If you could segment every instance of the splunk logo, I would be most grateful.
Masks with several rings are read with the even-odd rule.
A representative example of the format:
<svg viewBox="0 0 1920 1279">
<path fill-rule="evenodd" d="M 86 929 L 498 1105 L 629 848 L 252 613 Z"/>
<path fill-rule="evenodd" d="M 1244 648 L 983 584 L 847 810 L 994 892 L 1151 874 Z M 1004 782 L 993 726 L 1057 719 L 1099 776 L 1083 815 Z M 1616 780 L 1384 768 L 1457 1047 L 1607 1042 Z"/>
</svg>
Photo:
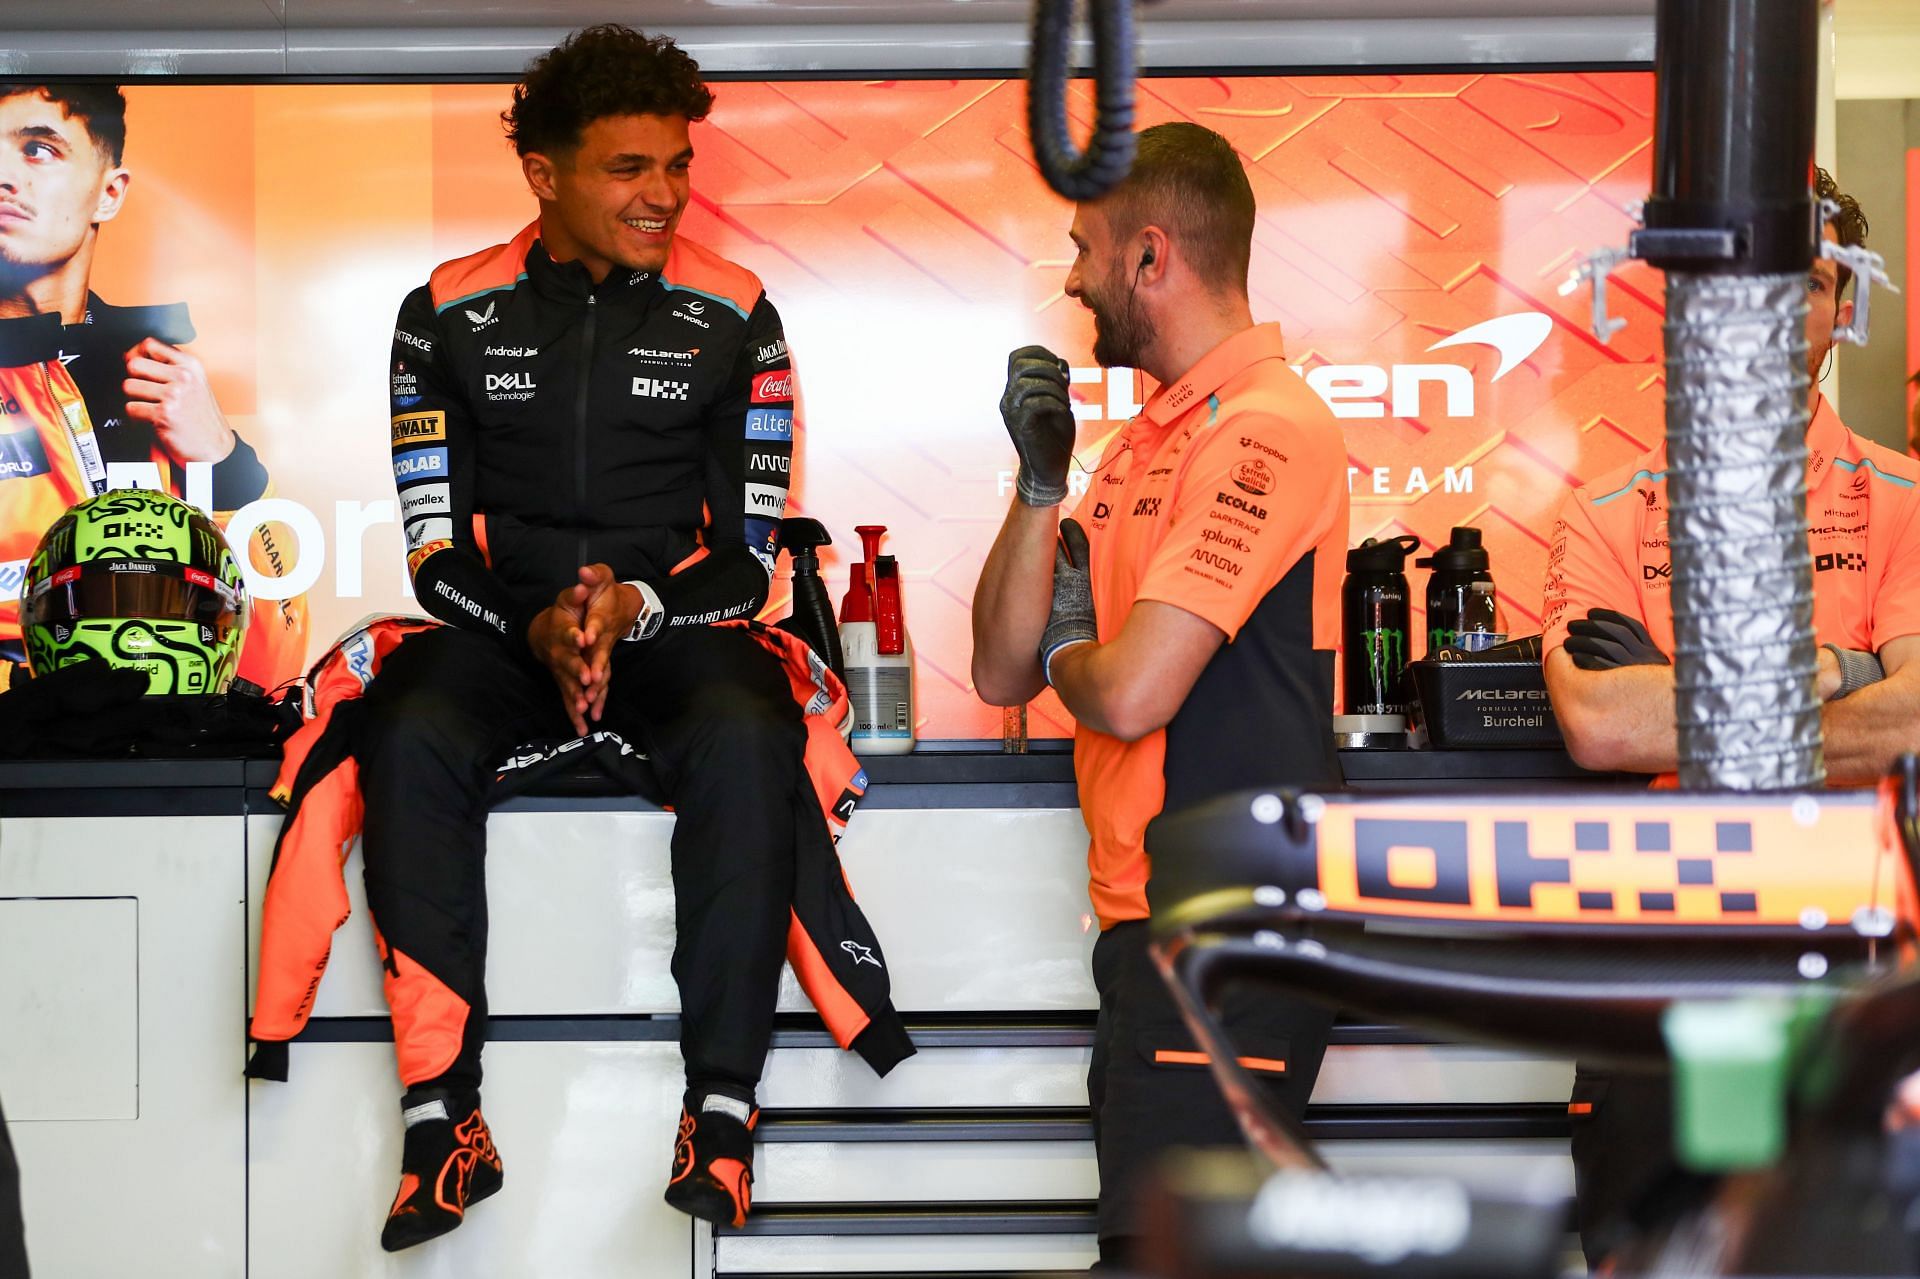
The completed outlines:
<svg viewBox="0 0 1920 1279">
<path fill-rule="evenodd" d="M 1476 383 L 1471 370 L 1452 363 L 1432 362 L 1389 365 L 1331 364 L 1310 368 L 1291 366 L 1339 418 L 1421 417 L 1431 399 L 1426 390 L 1431 386 L 1439 391 L 1438 405 L 1449 418 L 1470 418 L 1476 411 Z M 1491 346 L 1501 359 L 1488 383 L 1497 382 L 1535 353 L 1552 333 L 1552 318 L 1544 312 L 1530 311 L 1499 317 L 1466 328 L 1429 346 L 1428 353 L 1463 345 Z"/>
</svg>

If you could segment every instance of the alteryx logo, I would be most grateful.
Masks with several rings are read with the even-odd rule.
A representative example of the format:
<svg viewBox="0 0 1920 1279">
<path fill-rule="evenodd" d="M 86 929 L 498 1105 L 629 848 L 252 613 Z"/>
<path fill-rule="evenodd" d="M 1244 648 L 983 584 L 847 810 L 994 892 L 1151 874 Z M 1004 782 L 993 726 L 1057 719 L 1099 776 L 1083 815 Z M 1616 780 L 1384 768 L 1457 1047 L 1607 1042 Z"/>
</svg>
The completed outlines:
<svg viewBox="0 0 1920 1279">
<path fill-rule="evenodd" d="M 1291 366 L 1339 418 L 1423 417 L 1435 405 L 1449 418 L 1467 418 L 1476 415 L 1476 383 L 1471 370 L 1448 362 L 1393 364 L 1392 366 L 1328 364 L 1309 369 Z M 1498 317 L 1469 327 L 1431 344 L 1428 352 L 1473 345 L 1490 347 L 1499 353 L 1499 363 L 1487 383 L 1497 382 L 1533 355 L 1550 336 L 1554 322 L 1547 313 L 1533 311 Z"/>
<path fill-rule="evenodd" d="M 745 420 L 745 438 L 787 441 L 792 440 L 792 413 L 788 410 L 756 410 L 748 411 Z"/>
</svg>

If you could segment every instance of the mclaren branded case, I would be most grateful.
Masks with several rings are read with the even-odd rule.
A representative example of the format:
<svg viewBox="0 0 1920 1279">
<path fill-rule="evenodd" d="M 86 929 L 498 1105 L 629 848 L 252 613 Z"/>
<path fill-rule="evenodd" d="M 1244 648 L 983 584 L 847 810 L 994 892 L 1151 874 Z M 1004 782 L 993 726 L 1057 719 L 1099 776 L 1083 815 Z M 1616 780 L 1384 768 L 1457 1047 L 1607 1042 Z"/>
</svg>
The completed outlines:
<svg viewBox="0 0 1920 1279">
<path fill-rule="evenodd" d="M 1420 714 L 1432 746 L 1442 749 L 1560 747 L 1563 739 L 1552 709 L 1540 661 L 1484 662 L 1422 660 L 1410 664 Z"/>
</svg>

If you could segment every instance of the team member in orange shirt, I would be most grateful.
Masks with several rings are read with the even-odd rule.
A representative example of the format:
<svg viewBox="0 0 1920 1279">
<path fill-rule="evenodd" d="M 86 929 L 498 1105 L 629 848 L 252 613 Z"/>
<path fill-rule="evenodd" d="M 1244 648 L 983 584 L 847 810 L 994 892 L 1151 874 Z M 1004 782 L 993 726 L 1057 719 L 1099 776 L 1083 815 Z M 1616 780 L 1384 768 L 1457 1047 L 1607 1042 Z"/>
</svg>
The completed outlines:
<svg viewBox="0 0 1920 1279">
<path fill-rule="evenodd" d="M 1819 391 L 1819 375 L 1834 345 L 1833 330 L 1852 318 L 1851 272 L 1823 259 L 1809 273 L 1808 364 L 1812 416 L 1807 433 L 1808 538 L 1814 562 L 1814 615 L 1827 775 L 1834 783 L 1872 783 L 1901 752 L 1920 748 L 1920 463 L 1851 433 Z M 1569 494 L 1554 531 L 1546 588 L 1545 671 L 1550 697 L 1574 759 L 1587 767 L 1663 774 L 1678 767 L 1665 446 Z M 1583 1069 L 1575 1079 L 1573 1148 L 1583 1246 L 1595 1264 L 1610 1251 L 1615 1224 L 1660 1209 L 1665 1171 L 1672 1167 L 1668 1083 L 1661 1079 L 1607 1075 Z M 1843 212 L 1827 235 L 1851 246 L 1864 243 L 1868 228 L 1864 214 L 1823 169 L 1817 173 L 1817 194 L 1840 204 Z"/>
<path fill-rule="evenodd" d="M 1074 752 L 1081 807 L 1090 832 L 1091 897 L 1103 929 L 1092 959 L 1101 1005 L 1089 1081 L 1102 1183 L 1099 1231 L 1103 1261 L 1124 1255 L 1133 1226 L 1126 1198 L 1134 1175 L 1167 1146 L 1236 1143 L 1239 1134 L 1146 954 L 1150 871 L 1145 830 L 1156 813 L 1262 784 L 1328 788 L 1342 784 L 1331 733 L 1339 581 L 1348 529 L 1344 442 L 1332 414 L 1286 365 L 1278 325 L 1252 323 L 1246 288 L 1255 205 L 1243 167 L 1225 138 L 1184 122 L 1144 130 L 1130 179 L 1102 200 L 1079 205 L 1070 234 L 1078 252 L 1064 289 L 1094 313 L 1098 363 L 1146 370 L 1162 387 L 1107 449 L 1073 518 L 1060 522 L 1074 437 L 1065 366 L 1042 347 L 1014 352 L 1001 410 L 1021 460 L 1016 496 L 975 591 L 973 678 L 989 704 L 1021 705 L 1051 683 L 1078 721 Z M 1269 999 L 1226 1011 L 1236 1044 L 1295 1114 L 1304 1108 L 1324 1049 L 1327 1013 Z"/>
<path fill-rule="evenodd" d="M 1832 783 L 1867 783 L 1883 776 L 1899 752 L 1920 748 L 1920 541 L 1920 463 L 1851 433 L 1819 391 L 1818 374 L 1832 350 L 1834 329 L 1852 319 L 1851 273 L 1823 258 L 1809 274 L 1808 354 L 1812 416 L 1807 435 L 1808 538 L 1814 561 L 1815 608 L 1827 771 Z M 1552 702 L 1574 758 L 1587 767 L 1657 773 L 1677 768 L 1665 445 L 1575 491 L 1565 500 L 1554 532 L 1546 586 L 1545 670 Z M 1863 244 L 1868 225 L 1857 203 L 1839 193 L 1823 169 L 1818 175 L 1820 196 L 1838 199 L 1846 211 L 1828 237 Z"/>
</svg>

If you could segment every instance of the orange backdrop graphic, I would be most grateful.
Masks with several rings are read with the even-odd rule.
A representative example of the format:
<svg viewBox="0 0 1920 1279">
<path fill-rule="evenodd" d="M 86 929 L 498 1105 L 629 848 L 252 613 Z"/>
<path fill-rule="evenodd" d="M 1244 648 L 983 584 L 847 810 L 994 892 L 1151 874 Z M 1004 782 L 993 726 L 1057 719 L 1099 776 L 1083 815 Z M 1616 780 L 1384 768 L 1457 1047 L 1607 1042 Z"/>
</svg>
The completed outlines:
<svg viewBox="0 0 1920 1279">
<path fill-rule="evenodd" d="M 1555 290 L 1583 250 L 1624 242 L 1629 202 L 1645 197 L 1650 171 L 1652 76 L 1626 73 L 1172 78 L 1139 83 L 1140 124 L 1190 119 L 1224 133 L 1244 157 L 1260 208 L 1250 286 L 1255 319 L 1282 323 L 1291 359 L 1344 415 L 1353 499 L 1352 540 L 1410 532 L 1432 546 L 1456 523 L 1483 528 L 1511 630 L 1538 629 L 1547 529 L 1564 490 L 1654 444 L 1662 418 L 1659 276 L 1635 265 L 1615 277 L 1614 308 L 1631 322 L 1607 347 L 1588 333 L 1585 291 L 1564 299 Z M 838 601 L 861 523 L 884 523 L 907 578 L 906 616 L 916 644 L 921 737 L 997 737 L 1002 719 L 970 693 L 969 597 L 1010 495 L 1013 458 L 995 411 L 1007 350 L 1044 341 L 1073 364 L 1082 457 L 1090 462 L 1150 389 L 1139 375 L 1094 368 L 1088 313 L 1062 294 L 1071 207 L 1047 191 L 1030 162 L 1019 81 L 720 83 L 714 116 L 695 130 L 694 202 L 680 230 L 758 272 L 784 315 L 800 379 L 805 430 L 792 510 L 824 519 L 836 541 L 825 562 Z M 271 467 L 277 493 L 312 510 L 320 536 L 303 540 L 302 557 L 325 557 L 311 594 L 315 651 L 368 612 L 410 610 L 388 466 L 385 365 L 394 310 L 438 262 L 508 238 L 536 214 L 500 125 L 505 86 L 132 86 L 127 161 L 135 177 L 124 215 L 105 229 L 93 285 L 109 303 L 189 302 L 222 406 Z M 1509 370 L 1493 345 L 1434 345 L 1485 321 L 1527 313 L 1545 337 Z M 1050 692 L 1034 705 L 1033 736 L 1066 735 L 1071 723 Z"/>
</svg>

